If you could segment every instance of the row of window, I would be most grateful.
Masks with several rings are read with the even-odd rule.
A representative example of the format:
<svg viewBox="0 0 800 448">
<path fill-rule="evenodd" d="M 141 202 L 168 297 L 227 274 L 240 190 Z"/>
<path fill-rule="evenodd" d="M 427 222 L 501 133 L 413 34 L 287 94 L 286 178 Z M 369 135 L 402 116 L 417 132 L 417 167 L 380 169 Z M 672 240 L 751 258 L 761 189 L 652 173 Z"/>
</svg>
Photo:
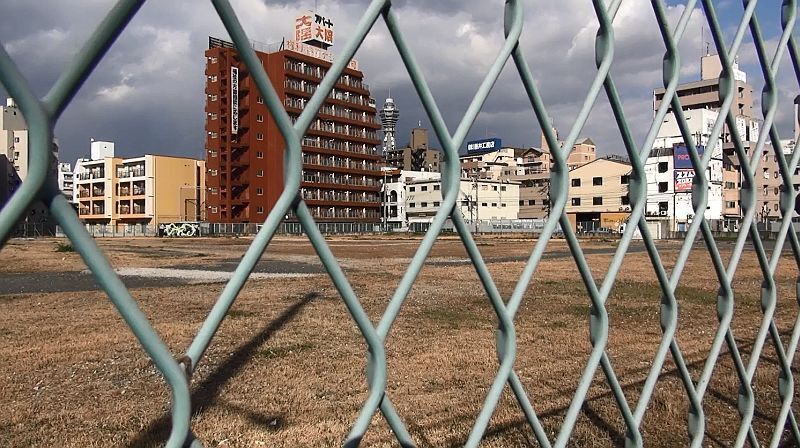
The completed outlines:
<svg viewBox="0 0 800 448">
<path fill-rule="evenodd" d="M 440 184 L 433 184 L 433 191 L 437 191 L 440 190 Z M 421 185 L 419 191 L 428 191 L 428 186 L 426 185 Z M 413 186 L 409 186 L 409 192 L 415 192 L 417 187 Z"/>
<path fill-rule="evenodd" d="M 310 125 L 310 129 L 325 132 L 334 133 L 375 140 L 377 139 L 377 132 L 361 127 L 338 124 L 332 121 L 318 119 Z"/>
<path fill-rule="evenodd" d="M 603 197 L 592 197 L 592 205 L 595 206 L 603 205 Z M 571 206 L 582 206 L 582 198 L 576 198 L 571 198 Z M 620 199 L 620 205 L 628 205 L 630 204 L 628 196 L 621 196 Z"/>
<path fill-rule="evenodd" d="M 604 184 L 603 177 L 592 177 L 592 186 L 601 186 Z M 572 178 L 571 181 L 571 186 L 576 187 L 580 187 L 582 183 L 582 178 Z M 621 175 L 620 178 L 620 184 L 625 185 L 629 184 L 629 175 Z"/>
<path fill-rule="evenodd" d="M 338 167 L 365 170 L 378 170 L 378 165 L 374 162 L 361 159 L 362 160 L 355 160 L 344 157 L 334 156 L 325 156 L 318 154 L 313 154 L 303 153 L 303 163 L 324 166 Z"/>
<path fill-rule="evenodd" d="M 285 69 L 317 78 L 322 78 L 327 74 L 327 70 L 322 67 L 293 59 L 287 58 L 285 65 Z M 347 74 L 343 74 L 338 78 L 337 83 L 362 89 L 368 89 L 368 86 L 359 79 L 351 76 Z"/>
</svg>

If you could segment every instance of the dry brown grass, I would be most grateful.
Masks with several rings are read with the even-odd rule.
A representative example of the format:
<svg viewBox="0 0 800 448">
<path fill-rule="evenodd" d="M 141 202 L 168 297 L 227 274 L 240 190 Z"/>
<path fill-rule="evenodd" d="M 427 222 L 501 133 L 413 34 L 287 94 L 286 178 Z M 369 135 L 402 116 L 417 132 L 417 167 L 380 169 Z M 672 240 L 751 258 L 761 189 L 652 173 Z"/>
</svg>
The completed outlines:
<svg viewBox="0 0 800 448">
<path fill-rule="evenodd" d="M 341 443 L 367 394 L 364 372 L 366 346 L 328 277 L 249 281 L 214 340 L 193 379 L 194 430 L 207 446 L 335 446 Z M 102 291 L 12 295 L 0 296 L 0 446 L 159 446 L 169 427 L 169 398 L 162 380 Z M 471 265 L 447 263 L 467 257 L 457 238 L 444 238 L 437 242 L 388 337 L 389 394 L 419 446 L 459 446 L 464 442 L 497 369 L 494 338 L 496 319 Z M 568 249 L 563 241 L 552 241 L 516 317 L 518 342 L 516 369 L 548 433 L 558 432 L 591 349 L 588 337 L 589 300 L 572 258 L 558 255 Z M 630 403 L 636 402 L 661 336 L 659 321 L 660 291 L 646 253 L 637 250 L 627 255 L 608 304 L 611 323 L 608 352 Z M 373 322 L 378 321 L 419 242 L 418 238 L 329 238 L 353 286 Z M 716 326 L 716 283 L 707 253 L 700 246 L 692 252 L 678 291 L 682 315 L 677 338 L 696 379 L 703 367 Z M 187 347 L 223 285 L 139 288 L 132 293 L 176 356 Z M 115 266 L 166 266 L 209 263 L 242 256 L 249 239 L 179 240 L 99 240 Z M 668 360 L 642 425 L 647 446 L 685 446 L 687 399 L 672 362 Z M 625 426 L 599 368 L 570 443 L 575 446 L 621 445 Z M 736 408 L 737 382 L 727 350 L 720 357 L 704 404 L 708 420 L 706 445 L 731 445 L 740 420 Z M 2 273 L 82 270 L 79 254 L 54 252 L 55 241 L 12 241 L 3 251 Z M 737 306 L 734 332 L 746 361 L 762 315 L 759 306 L 760 275 L 755 258 L 749 253 L 741 260 L 736 279 Z M 509 238 L 484 238 L 478 242 L 502 296 L 509 296 L 525 263 L 510 257 L 527 257 L 535 241 Z M 778 409 L 776 354 L 768 342 L 754 382 L 758 400 L 754 427 L 762 441 L 770 437 Z M 537 446 L 508 388 L 484 438 L 484 447 Z M 776 322 L 783 333 L 790 331 L 798 312 L 793 283 L 798 271 L 790 257 L 784 257 L 776 279 L 781 287 Z M 302 239 L 277 238 L 268 249 L 265 259 L 313 261 L 313 249 Z M 603 276 L 612 255 L 594 253 L 615 243 L 586 241 L 584 247 L 595 278 Z M 395 446 L 387 424 L 377 415 L 362 446 Z M 678 243 L 660 243 L 661 256 L 670 267 L 677 255 Z M 721 244 L 726 260 L 730 246 Z"/>
</svg>

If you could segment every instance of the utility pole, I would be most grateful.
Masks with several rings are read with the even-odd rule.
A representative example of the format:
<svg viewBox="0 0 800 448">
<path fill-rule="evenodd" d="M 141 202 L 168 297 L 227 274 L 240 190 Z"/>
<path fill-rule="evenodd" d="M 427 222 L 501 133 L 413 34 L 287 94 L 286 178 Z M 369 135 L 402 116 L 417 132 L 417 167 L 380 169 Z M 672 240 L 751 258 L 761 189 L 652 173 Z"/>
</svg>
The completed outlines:
<svg viewBox="0 0 800 448">
<path fill-rule="evenodd" d="M 474 222 L 475 226 L 475 233 L 478 233 L 479 210 L 478 195 L 478 188 L 477 175 L 473 175 L 473 184 L 475 191 L 475 218 Z"/>
</svg>

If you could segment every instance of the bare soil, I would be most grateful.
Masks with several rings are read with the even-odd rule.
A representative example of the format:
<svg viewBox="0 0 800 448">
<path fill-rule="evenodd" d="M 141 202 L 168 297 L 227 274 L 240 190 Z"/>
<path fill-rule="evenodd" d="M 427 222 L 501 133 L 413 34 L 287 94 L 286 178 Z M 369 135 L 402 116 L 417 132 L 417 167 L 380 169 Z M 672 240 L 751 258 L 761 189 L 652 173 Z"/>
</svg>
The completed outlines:
<svg viewBox="0 0 800 448">
<path fill-rule="evenodd" d="M 327 275 L 309 277 L 249 280 L 193 376 L 193 430 L 206 446 L 248 447 L 340 446 L 368 394 L 365 376 L 366 344 Z M 102 290 L 70 291 L 52 287 L 48 291 L 0 295 L 0 446 L 119 446 L 146 447 L 162 445 L 169 430 L 169 395 L 164 382 Z M 445 236 L 436 243 L 395 322 L 386 344 L 389 367 L 388 393 L 418 446 L 463 446 L 498 368 L 495 347 L 496 315 L 459 239 Z M 518 347 L 515 369 L 551 439 L 558 433 L 592 348 L 589 339 L 590 300 L 565 241 L 553 240 L 536 271 L 515 321 Z M 662 335 L 659 322 L 661 291 L 646 251 L 636 241 L 625 258 L 607 303 L 610 325 L 607 352 L 630 406 L 634 409 Z M 413 237 L 330 237 L 328 241 L 372 322 L 377 324 L 421 239 Z M 701 243 L 693 249 L 679 282 L 680 321 L 676 339 L 695 381 L 703 370 L 718 323 L 716 315 L 718 284 L 708 252 Z M 130 291 L 177 358 L 185 351 L 225 284 L 181 285 L 155 282 Z M 115 267 L 222 266 L 241 258 L 251 239 L 141 239 L 97 240 Z M 688 399 L 669 354 L 641 426 L 647 446 L 687 446 Z M 703 403 L 707 423 L 704 446 L 732 446 L 741 420 L 737 410 L 738 381 L 728 348 L 722 350 Z M 570 440 L 570 446 L 618 446 L 624 442 L 625 425 L 602 370 L 598 368 Z M 12 240 L 1 250 L 0 283 L 19 275 L 75 275 L 86 267 L 77 252 L 55 252 L 57 240 Z M 755 255 L 749 248 L 739 262 L 735 277 L 736 311 L 732 331 L 746 366 L 762 317 L 760 302 L 762 277 Z M 481 237 L 478 245 L 499 292 L 508 299 L 536 240 L 511 237 Z M 761 444 L 770 441 L 780 404 L 778 393 L 778 357 L 771 340 L 767 338 L 753 382 L 757 400 L 754 427 Z M 488 447 L 538 446 L 510 389 L 506 389 L 482 443 Z M 788 253 L 781 258 L 775 279 L 779 287 L 775 320 L 785 347 L 798 315 L 796 291 L 797 264 Z M 276 237 L 262 257 L 263 263 L 320 265 L 311 245 L 302 238 Z M 616 241 L 582 241 L 588 263 L 599 288 L 616 247 Z M 380 413 L 376 414 L 361 446 L 398 446 Z M 669 274 L 680 247 L 679 242 L 659 242 L 659 252 Z M 730 257 L 731 243 L 718 243 L 724 260 Z M 793 371 L 796 375 L 800 362 L 795 357 Z M 785 444 L 795 446 L 786 432 Z"/>
</svg>

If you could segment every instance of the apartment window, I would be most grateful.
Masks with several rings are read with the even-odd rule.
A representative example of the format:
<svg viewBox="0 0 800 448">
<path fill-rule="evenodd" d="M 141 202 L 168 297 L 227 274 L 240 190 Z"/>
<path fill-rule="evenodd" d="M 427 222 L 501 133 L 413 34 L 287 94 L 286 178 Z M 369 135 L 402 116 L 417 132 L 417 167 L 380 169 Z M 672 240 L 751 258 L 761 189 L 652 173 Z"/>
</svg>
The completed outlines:
<svg viewBox="0 0 800 448">
<path fill-rule="evenodd" d="M 211 187 L 210 190 L 211 190 L 211 194 L 214 195 L 218 194 L 219 190 L 218 191 L 218 187 Z"/>
<path fill-rule="evenodd" d="M 625 195 L 627 196 L 623 196 L 619 199 L 621 199 L 621 204 L 624 205 L 628 205 L 630 204 L 630 200 L 629 196 Z"/>
<path fill-rule="evenodd" d="M 496 203 L 492 203 L 492 207 L 496 207 L 499 205 Z"/>
<path fill-rule="evenodd" d="M 263 188 L 256 188 L 256 194 L 259 195 L 263 195 Z"/>
<path fill-rule="evenodd" d="M 768 193 L 768 187 L 767 185 L 763 185 L 762 190 L 763 188 L 763 195 L 767 195 Z"/>
<path fill-rule="evenodd" d="M 218 174 L 218 170 L 216 169 L 211 169 L 210 172 L 212 176 L 217 176 Z"/>
<path fill-rule="evenodd" d="M 663 193 L 668 191 L 668 182 L 659 182 L 658 185 L 658 192 Z"/>
<path fill-rule="evenodd" d="M 218 58 L 216 57 L 210 57 L 209 59 L 212 64 L 216 64 L 218 62 Z"/>
<path fill-rule="evenodd" d="M 507 189 L 507 187 L 505 186 L 501 186 L 501 191 L 506 191 Z"/>
<path fill-rule="evenodd" d="M 536 205 L 536 201 L 534 200 L 528 200 L 528 205 L 532 205 L 530 206 Z"/>
<path fill-rule="evenodd" d="M 576 178 L 571 180 L 571 186 L 576 187 L 582 186 L 581 185 L 581 180 L 580 178 Z"/>
<path fill-rule="evenodd" d="M 764 168 L 763 171 L 763 178 L 768 179 L 770 178 L 769 173 L 769 172 L 768 168 Z"/>
<path fill-rule="evenodd" d="M 257 170 L 257 174 L 256 172 L 257 177 L 263 177 L 264 175 L 264 171 L 262 170 Z"/>
<path fill-rule="evenodd" d="M 214 102 L 217 101 L 218 97 L 216 94 L 210 94 L 209 97 L 210 101 Z"/>
<path fill-rule="evenodd" d="M 256 157 L 260 159 L 263 158 L 263 152 L 261 151 L 257 151 L 256 153 Z"/>
<path fill-rule="evenodd" d="M 439 191 L 440 189 L 440 185 L 437 184 L 433 186 L 433 190 L 435 191 Z"/>
<path fill-rule="evenodd" d="M 421 191 L 426 191 L 428 190 L 427 186 L 421 186 Z"/>
<path fill-rule="evenodd" d="M 777 211 L 775 212 L 779 211 L 779 205 L 776 203 L 774 206 L 774 211 Z"/>
<path fill-rule="evenodd" d="M 260 96 L 258 96 L 257 99 L 257 103 L 259 104 L 263 104 L 264 102 L 263 98 Z"/>
<path fill-rule="evenodd" d="M 625 174 L 627 175 L 622 175 L 620 179 L 620 183 L 623 185 L 625 185 L 629 184 L 629 175 Z"/>
<path fill-rule="evenodd" d="M 726 203 L 726 207 L 729 208 L 735 208 L 736 206 L 736 202 L 732 201 L 727 201 Z"/>
<path fill-rule="evenodd" d="M 264 208 L 260 206 L 258 207 L 257 208 L 257 213 L 259 214 L 263 214 L 264 212 Z"/>
<path fill-rule="evenodd" d="M 571 200 L 571 204 L 574 206 L 580 206 L 581 204 L 581 202 L 580 198 L 572 198 Z"/>
<path fill-rule="evenodd" d="M 421 202 L 420 206 L 424 208 L 427 207 L 427 202 Z"/>
<path fill-rule="evenodd" d="M 593 177 L 593 184 L 594 186 L 598 186 L 603 185 L 603 182 L 602 177 Z"/>
<path fill-rule="evenodd" d="M 209 81 L 214 82 L 216 82 L 218 79 L 217 75 L 211 75 L 209 76 L 208 77 Z"/>
<path fill-rule="evenodd" d="M 601 197 L 593 197 L 592 201 L 593 205 L 597 206 L 599 205 L 603 205 L 603 198 Z"/>
<path fill-rule="evenodd" d="M 780 188 L 776 187 L 774 189 L 774 194 L 777 195 L 779 194 L 779 189 Z"/>
<path fill-rule="evenodd" d="M 263 134 L 264 133 L 257 133 L 256 135 L 256 139 L 258 140 L 262 140 L 264 139 Z"/>
<path fill-rule="evenodd" d="M 410 192 L 415 192 L 415 188 L 414 186 L 410 186 L 409 189 Z"/>
<path fill-rule="evenodd" d="M 433 203 L 434 208 L 435 207 L 439 207 L 440 206 L 440 202 L 437 201 Z"/>
<path fill-rule="evenodd" d="M 505 207 L 508 205 L 505 203 L 501 203 L 501 207 Z"/>
<path fill-rule="evenodd" d="M 492 188 L 493 191 L 497 191 L 498 189 L 499 188 L 495 185 L 493 185 Z"/>
<path fill-rule="evenodd" d="M 415 206 L 415 203 L 409 203 L 409 208 L 415 208 L 416 204 Z"/>
<path fill-rule="evenodd" d="M 659 213 L 667 213 L 668 211 L 668 202 L 664 201 L 658 203 L 659 211 Z"/>
<path fill-rule="evenodd" d="M 218 207 L 214 206 L 211 207 L 211 212 L 214 213 L 218 213 Z"/>
<path fill-rule="evenodd" d="M 20 137 L 14 137 L 14 141 L 15 143 L 19 143 L 20 141 Z"/>
<path fill-rule="evenodd" d="M 519 200 L 519 206 L 523 206 L 524 204 L 524 200 Z"/>
<path fill-rule="evenodd" d="M 20 152 L 18 151 L 14 151 L 14 153 L 13 157 L 15 161 L 20 159 L 19 158 Z"/>
<path fill-rule="evenodd" d="M 774 171 L 773 174 L 774 178 L 777 179 L 778 179 L 779 175 L 778 176 L 778 171 Z"/>
<path fill-rule="evenodd" d="M 218 116 L 218 114 L 216 113 L 209 113 L 210 120 L 217 120 Z"/>
<path fill-rule="evenodd" d="M 263 115 L 259 114 L 257 114 L 256 117 L 256 121 L 259 122 L 263 122 L 264 120 L 264 119 Z"/>
<path fill-rule="evenodd" d="M 470 206 L 469 205 L 469 201 L 467 200 L 462 200 L 461 202 L 461 206 L 464 207 Z"/>
<path fill-rule="evenodd" d="M 218 138 L 218 133 L 216 132 L 211 132 L 209 133 L 212 139 L 214 139 Z"/>
<path fill-rule="evenodd" d="M 659 162 L 658 165 L 658 172 L 660 173 L 664 173 L 668 171 L 668 162 Z"/>
</svg>

